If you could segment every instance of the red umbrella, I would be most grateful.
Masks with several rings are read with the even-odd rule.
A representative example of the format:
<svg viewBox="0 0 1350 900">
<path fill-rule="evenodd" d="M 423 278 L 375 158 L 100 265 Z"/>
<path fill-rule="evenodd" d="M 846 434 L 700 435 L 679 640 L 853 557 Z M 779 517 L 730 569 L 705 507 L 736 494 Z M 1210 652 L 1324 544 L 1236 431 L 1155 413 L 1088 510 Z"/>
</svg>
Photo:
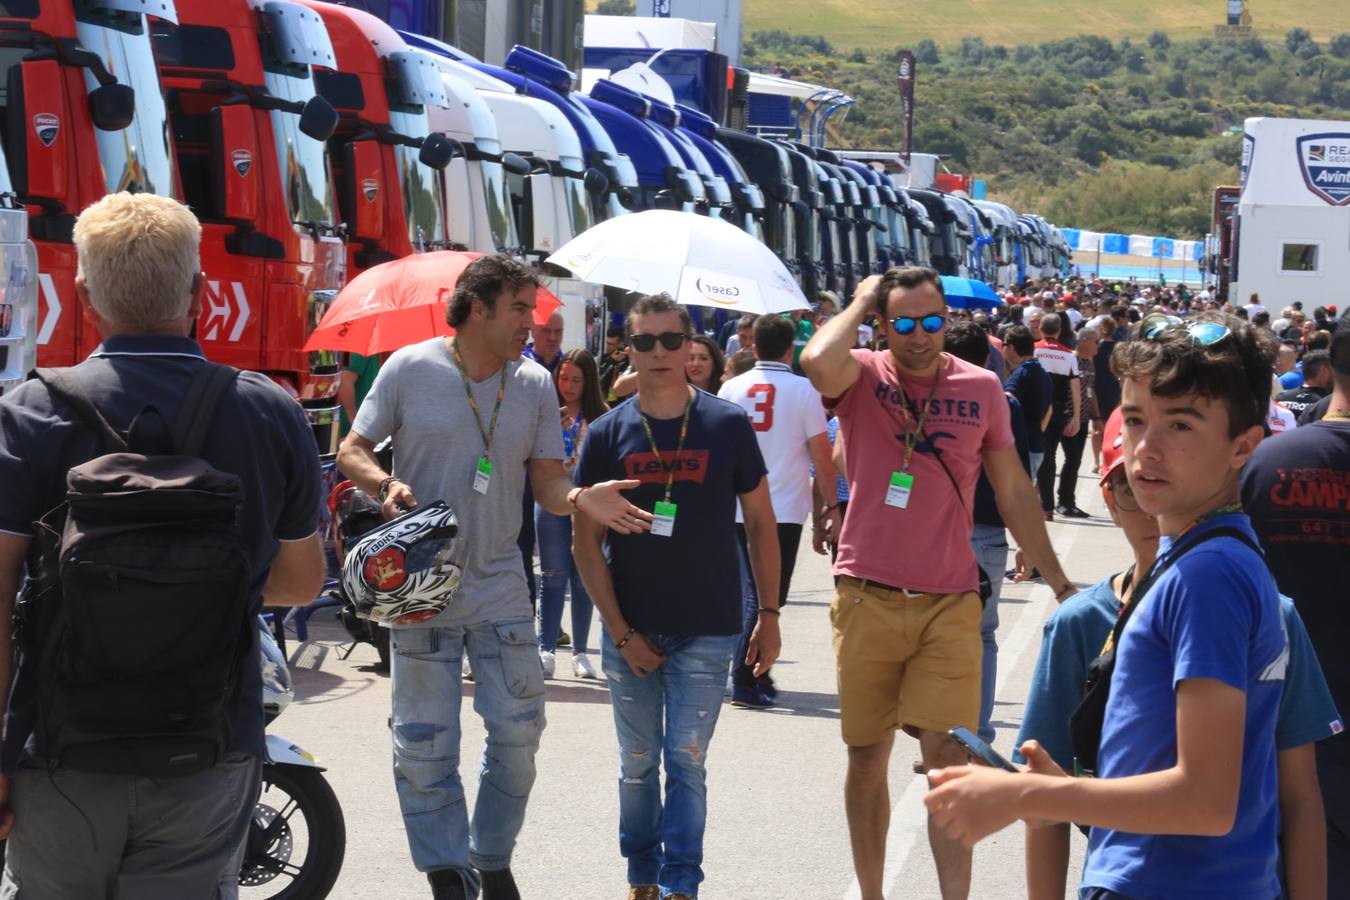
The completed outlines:
<svg viewBox="0 0 1350 900">
<path fill-rule="evenodd" d="M 469 263 L 483 254 L 457 251 L 435 251 L 415 254 L 372 267 L 361 273 L 343 288 L 303 348 L 307 351 L 324 350 L 347 351 L 370 357 L 434 337 L 454 334 L 446 320 L 446 308 L 457 280 Z M 540 286 L 534 316 L 535 323 L 543 324 L 562 303 L 554 294 Z"/>
</svg>

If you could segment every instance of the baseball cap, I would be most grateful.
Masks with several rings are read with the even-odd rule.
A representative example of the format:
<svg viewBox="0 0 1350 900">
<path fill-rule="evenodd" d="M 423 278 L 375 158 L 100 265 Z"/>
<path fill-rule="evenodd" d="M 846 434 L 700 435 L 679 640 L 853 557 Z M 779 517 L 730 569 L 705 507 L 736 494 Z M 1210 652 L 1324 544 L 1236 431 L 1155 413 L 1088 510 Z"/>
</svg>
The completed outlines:
<svg viewBox="0 0 1350 900">
<path fill-rule="evenodd" d="M 1350 310 L 1345 315 L 1341 316 L 1334 330 L 1330 349 L 1333 369 L 1343 375 L 1350 375 Z"/>
<path fill-rule="evenodd" d="M 1113 474 L 1124 466 L 1123 443 L 1122 433 L 1123 419 L 1122 409 L 1118 405 L 1104 424 L 1101 455 L 1100 484 L 1106 485 Z"/>
</svg>

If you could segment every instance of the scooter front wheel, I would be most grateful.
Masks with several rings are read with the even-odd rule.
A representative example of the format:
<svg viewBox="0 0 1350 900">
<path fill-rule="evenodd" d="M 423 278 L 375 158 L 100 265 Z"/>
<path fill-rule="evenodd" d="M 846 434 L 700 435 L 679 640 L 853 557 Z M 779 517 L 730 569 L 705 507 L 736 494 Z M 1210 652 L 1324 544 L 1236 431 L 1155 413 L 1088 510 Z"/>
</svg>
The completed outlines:
<svg viewBox="0 0 1350 900">
<path fill-rule="evenodd" d="M 302 766 L 269 764 L 263 767 L 262 789 L 250 827 L 239 877 L 241 899 L 258 900 L 322 900 L 332 891 L 342 867 L 345 851 L 345 821 L 336 796 L 319 769 Z"/>
</svg>

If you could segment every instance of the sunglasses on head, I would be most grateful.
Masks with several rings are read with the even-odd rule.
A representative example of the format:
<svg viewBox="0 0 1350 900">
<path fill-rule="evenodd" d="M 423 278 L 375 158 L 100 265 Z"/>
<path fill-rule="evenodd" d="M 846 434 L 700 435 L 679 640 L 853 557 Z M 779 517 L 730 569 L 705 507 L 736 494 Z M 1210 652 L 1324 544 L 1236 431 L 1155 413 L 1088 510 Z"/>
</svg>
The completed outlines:
<svg viewBox="0 0 1350 900">
<path fill-rule="evenodd" d="M 946 316 L 942 314 L 930 314 L 922 317 L 899 316 L 890 320 L 890 324 L 899 335 L 906 336 L 915 332 L 916 328 L 921 327 L 925 333 L 934 334 L 941 330 L 946 320 Z"/>
<path fill-rule="evenodd" d="M 1168 330 L 1180 328 L 1187 332 L 1195 345 L 1205 347 L 1218 343 L 1231 333 L 1228 327 L 1219 322 L 1207 321 L 1186 322 L 1179 317 L 1162 314 L 1152 314 L 1141 321 L 1140 334 L 1145 340 L 1155 340 Z"/>
<path fill-rule="evenodd" d="M 645 353 L 653 350 L 658 340 L 667 351 L 674 351 L 682 347 L 689 337 L 688 333 L 680 332 L 666 332 L 658 335 L 639 333 L 635 333 L 630 336 L 630 343 L 634 350 Z"/>
</svg>

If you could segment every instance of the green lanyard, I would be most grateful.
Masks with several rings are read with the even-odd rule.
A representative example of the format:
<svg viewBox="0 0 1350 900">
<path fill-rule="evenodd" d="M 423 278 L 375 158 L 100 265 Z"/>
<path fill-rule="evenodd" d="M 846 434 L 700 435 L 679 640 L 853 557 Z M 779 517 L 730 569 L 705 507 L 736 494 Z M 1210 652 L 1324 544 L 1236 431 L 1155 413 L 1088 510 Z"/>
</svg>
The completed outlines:
<svg viewBox="0 0 1350 900">
<path fill-rule="evenodd" d="M 507 364 L 503 362 L 496 400 L 488 428 L 484 428 L 479 410 L 473 394 L 469 377 L 456 341 L 451 342 L 452 357 L 461 375 L 468 402 L 484 444 L 483 460 L 490 459 L 490 451 L 500 410 L 503 402 L 507 378 Z"/>
<path fill-rule="evenodd" d="M 913 452 L 923 431 L 928 413 L 931 408 L 940 382 L 942 371 L 940 366 L 929 393 L 921 408 L 916 412 L 911 408 L 912 404 L 903 388 L 897 384 L 903 410 L 906 416 L 906 425 L 913 419 L 916 424 L 912 431 L 907 427 L 904 435 L 905 447 L 902 472 L 908 472 Z"/>
<path fill-rule="evenodd" d="M 687 430 L 694 397 L 691 392 L 685 408 L 678 442 L 674 457 L 667 472 L 664 498 L 664 502 L 669 504 L 671 500 L 673 480 L 687 434 Z M 646 415 L 639 408 L 639 413 L 644 431 L 658 463 L 664 466 L 659 449 L 655 440 Z"/>
</svg>

